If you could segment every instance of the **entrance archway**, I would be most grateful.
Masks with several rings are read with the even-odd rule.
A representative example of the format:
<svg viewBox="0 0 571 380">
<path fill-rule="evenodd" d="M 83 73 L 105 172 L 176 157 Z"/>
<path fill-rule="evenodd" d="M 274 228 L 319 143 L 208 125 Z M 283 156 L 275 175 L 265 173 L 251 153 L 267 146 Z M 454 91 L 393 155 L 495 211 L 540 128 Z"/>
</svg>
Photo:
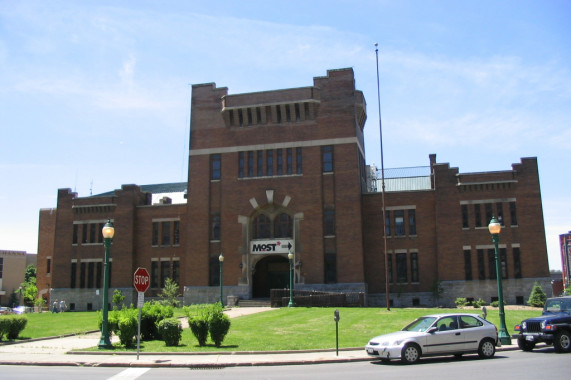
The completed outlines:
<svg viewBox="0 0 571 380">
<path fill-rule="evenodd" d="M 271 255 L 262 259 L 256 264 L 253 279 L 253 298 L 270 298 L 270 289 L 281 289 L 289 287 L 289 260 L 279 255 Z"/>
</svg>

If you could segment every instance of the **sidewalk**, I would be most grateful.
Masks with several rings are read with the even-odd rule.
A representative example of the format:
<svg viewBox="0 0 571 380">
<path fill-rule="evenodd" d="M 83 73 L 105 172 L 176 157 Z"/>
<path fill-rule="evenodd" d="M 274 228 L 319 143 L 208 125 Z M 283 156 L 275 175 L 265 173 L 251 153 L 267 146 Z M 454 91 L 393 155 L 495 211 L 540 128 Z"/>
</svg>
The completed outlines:
<svg viewBox="0 0 571 380">
<path fill-rule="evenodd" d="M 100 336 L 100 331 L 86 334 L 59 338 L 50 338 L 0 346 L 0 365 L 33 365 L 56 366 L 95 366 L 118 367 L 175 367 L 208 368 L 244 366 L 294 365 L 360 361 L 370 361 L 375 359 L 368 356 L 363 347 L 351 349 L 340 349 L 337 356 L 335 350 L 322 350 L 278 352 L 236 352 L 214 353 L 140 353 L 138 361 L 136 353 L 79 352 L 70 350 L 77 350 L 97 346 Z M 249 314 L 273 310 L 265 307 L 263 308 L 236 308 L 225 311 L 231 318 Z M 513 344 L 508 346 L 498 347 L 497 351 L 518 349 L 517 344 Z M 117 342 L 118 338 L 113 336 L 113 342 Z"/>
</svg>

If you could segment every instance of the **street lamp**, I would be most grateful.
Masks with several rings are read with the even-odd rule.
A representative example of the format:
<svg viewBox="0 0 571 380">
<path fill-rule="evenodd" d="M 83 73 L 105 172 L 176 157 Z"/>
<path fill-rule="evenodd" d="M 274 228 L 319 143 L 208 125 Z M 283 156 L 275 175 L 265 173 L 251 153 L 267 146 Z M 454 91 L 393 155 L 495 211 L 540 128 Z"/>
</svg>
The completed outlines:
<svg viewBox="0 0 571 380">
<path fill-rule="evenodd" d="M 500 328 L 498 333 L 498 337 L 501 343 L 507 345 L 511 344 L 511 340 L 506 328 L 504 308 L 503 292 L 502 285 L 502 274 L 499 253 L 498 247 L 499 239 L 499 235 L 501 231 L 501 225 L 497 219 L 493 215 L 489 224 L 488 229 L 492 236 L 492 240 L 494 244 L 495 248 L 495 255 L 496 273 L 498 292 L 499 311 L 500 323 Z"/>
<path fill-rule="evenodd" d="M 223 265 L 224 257 L 222 253 L 221 252 L 219 257 L 220 269 L 220 281 L 219 279 L 220 287 L 220 300 L 221 306 L 224 306 L 223 299 Z"/>
<path fill-rule="evenodd" d="M 112 346 L 110 339 L 108 327 L 108 299 L 109 277 L 109 256 L 114 234 L 114 228 L 109 218 L 102 230 L 102 234 L 104 239 L 105 254 L 104 263 L 104 280 L 103 299 L 102 322 L 101 337 L 97 347 L 101 348 L 111 348 Z"/>
<path fill-rule="evenodd" d="M 290 249 L 288 254 L 289 264 L 289 281 L 290 279 L 289 294 L 290 292 L 288 307 L 294 307 L 293 294 L 293 259 L 294 255 L 291 249 Z"/>
</svg>

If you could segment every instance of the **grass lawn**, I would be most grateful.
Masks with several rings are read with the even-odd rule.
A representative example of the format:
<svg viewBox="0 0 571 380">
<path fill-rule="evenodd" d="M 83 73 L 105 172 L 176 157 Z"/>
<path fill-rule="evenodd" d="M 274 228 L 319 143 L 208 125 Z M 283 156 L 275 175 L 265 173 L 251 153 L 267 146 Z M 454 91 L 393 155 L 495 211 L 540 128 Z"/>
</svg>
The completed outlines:
<svg viewBox="0 0 571 380">
<path fill-rule="evenodd" d="M 230 331 L 220 348 L 216 348 L 209 340 L 206 347 L 200 347 L 189 329 L 184 329 L 180 345 L 176 347 L 166 347 L 164 341 L 151 341 L 141 342 L 141 352 L 213 352 L 236 351 L 270 351 L 335 348 L 335 323 L 333 319 L 334 308 L 283 308 L 232 319 Z M 394 308 L 390 311 L 377 308 L 339 308 L 340 313 L 339 330 L 339 348 L 362 347 L 374 336 L 399 330 L 417 317 L 432 313 L 459 312 L 457 309 L 400 309 Z M 541 310 L 506 310 L 506 322 L 508 333 L 513 334 L 513 326 L 522 320 L 540 314 Z M 499 327 L 499 317 L 497 309 L 488 308 L 488 320 Z M 461 312 L 480 314 L 480 309 L 466 309 Z M 120 351 L 135 351 L 135 349 L 127 350 L 118 344 L 113 350 Z"/>
</svg>

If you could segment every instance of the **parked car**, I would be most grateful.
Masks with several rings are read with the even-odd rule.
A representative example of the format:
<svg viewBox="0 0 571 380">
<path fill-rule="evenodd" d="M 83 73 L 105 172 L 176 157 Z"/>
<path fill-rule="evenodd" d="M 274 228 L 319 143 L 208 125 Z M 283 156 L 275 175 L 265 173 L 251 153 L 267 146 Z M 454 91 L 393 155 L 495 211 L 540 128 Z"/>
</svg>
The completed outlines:
<svg viewBox="0 0 571 380">
<path fill-rule="evenodd" d="M 0 315 L 11 314 L 13 314 L 13 312 L 11 308 L 7 307 L 0 307 Z"/>
<path fill-rule="evenodd" d="M 32 307 L 24 306 L 18 306 L 12 309 L 12 310 L 14 314 L 21 314 L 34 312 Z"/>
<path fill-rule="evenodd" d="M 517 339 L 519 348 L 525 351 L 532 351 L 536 344 L 542 342 L 548 344 L 552 344 L 557 352 L 571 352 L 571 296 L 560 297 L 547 299 L 541 316 L 527 319 L 515 326 L 515 331 L 519 332 Z"/>
<path fill-rule="evenodd" d="M 365 348 L 367 354 L 387 362 L 393 359 L 400 359 L 403 363 L 410 364 L 416 363 L 421 356 L 452 355 L 459 357 L 467 353 L 477 353 L 482 358 L 492 358 L 495 353 L 496 345 L 500 345 L 496 326 L 490 322 L 475 314 L 434 314 L 421 317 L 404 327 L 401 331 L 375 337 L 369 341 Z"/>
</svg>

